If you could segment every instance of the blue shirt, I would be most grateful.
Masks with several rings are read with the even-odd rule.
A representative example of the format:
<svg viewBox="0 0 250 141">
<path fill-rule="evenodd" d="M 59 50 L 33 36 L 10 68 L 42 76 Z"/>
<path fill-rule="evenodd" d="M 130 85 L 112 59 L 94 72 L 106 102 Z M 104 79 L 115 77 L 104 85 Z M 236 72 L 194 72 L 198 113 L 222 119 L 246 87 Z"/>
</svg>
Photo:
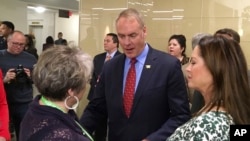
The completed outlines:
<svg viewBox="0 0 250 141">
<path fill-rule="evenodd" d="M 140 78 L 143 68 L 145 62 L 149 49 L 148 44 L 145 44 L 145 46 L 143 50 L 140 55 L 139 54 L 136 58 L 137 62 L 135 63 L 136 73 L 136 80 L 135 93 L 138 85 L 138 81 L 139 83 Z M 126 57 L 124 69 L 123 86 L 123 94 L 124 92 L 125 86 L 127 74 L 130 67 L 130 61 L 131 59 Z"/>
</svg>

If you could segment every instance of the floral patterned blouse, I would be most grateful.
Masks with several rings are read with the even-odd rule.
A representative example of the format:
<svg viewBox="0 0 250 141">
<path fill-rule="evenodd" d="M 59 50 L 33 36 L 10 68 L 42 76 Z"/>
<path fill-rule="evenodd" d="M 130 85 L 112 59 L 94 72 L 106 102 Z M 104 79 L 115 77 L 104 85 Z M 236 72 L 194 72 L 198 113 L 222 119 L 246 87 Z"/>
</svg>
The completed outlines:
<svg viewBox="0 0 250 141">
<path fill-rule="evenodd" d="M 231 123 L 232 124 L 234 124 L 232 117 L 228 114 L 224 112 L 220 111 L 218 112 L 214 111 L 210 111 L 210 112 L 202 114 L 202 115 L 195 117 L 189 120 L 189 121 L 178 128 L 175 131 L 167 140 L 168 141 L 229 141 L 230 139 L 229 131 Z"/>
</svg>

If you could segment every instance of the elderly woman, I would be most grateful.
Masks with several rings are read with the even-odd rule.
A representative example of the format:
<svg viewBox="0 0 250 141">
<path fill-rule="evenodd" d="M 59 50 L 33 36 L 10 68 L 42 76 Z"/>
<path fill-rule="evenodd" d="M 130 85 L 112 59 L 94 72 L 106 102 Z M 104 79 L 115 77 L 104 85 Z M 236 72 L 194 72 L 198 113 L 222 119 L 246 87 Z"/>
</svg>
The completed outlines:
<svg viewBox="0 0 250 141">
<path fill-rule="evenodd" d="M 34 141 L 32 140 L 40 141 L 44 140 L 77 141 L 89 141 L 93 139 L 86 131 L 78 122 L 78 120 L 74 110 L 78 105 L 79 101 L 82 97 L 84 93 L 93 68 L 92 59 L 90 56 L 84 53 L 80 50 L 75 48 L 63 47 L 59 47 L 57 48 L 51 48 L 45 51 L 41 54 L 33 72 L 33 81 L 41 95 L 38 95 L 31 104 L 28 111 L 21 124 L 20 141 Z"/>
<path fill-rule="evenodd" d="M 186 140 L 184 141 L 199 140 L 209 140 L 213 141 L 215 140 L 226 141 L 230 140 L 229 130 L 231 124 L 250 124 L 250 107 L 248 106 L 250 102 L 250 90 L 248 84 L 247 63 L 240 45 L 235 41 L 222 36 L 204 36 L 199 42 L 192 52 L 190 64 L 186 67 L 188 82 L 188 86 L 201 92 L 205 103 L 202 109 L 190 120 L 175 130 L 175 131 L 166 141 Z"/>
</svg>

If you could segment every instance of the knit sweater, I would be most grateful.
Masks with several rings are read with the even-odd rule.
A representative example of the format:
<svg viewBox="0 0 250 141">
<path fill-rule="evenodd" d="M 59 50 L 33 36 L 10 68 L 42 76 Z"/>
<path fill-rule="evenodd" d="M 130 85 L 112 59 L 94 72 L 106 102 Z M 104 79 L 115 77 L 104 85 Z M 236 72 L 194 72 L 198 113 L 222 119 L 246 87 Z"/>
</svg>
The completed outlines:
<svg viewBox="0 0 250 141">
<path fill-rule="evenodd" d="M 16 78 L 16 79 L 4 84 L 5 90 L 6 91 L 8 104 L 12 104 L 27 103 L 31 102 L 33 99 L 33 90 L 31 81 L 28 79 L 27 78 L 26 83 L 19 83 L 17 77 Z M 19 54 L 13 54 L 9 53 L 7 50 L 0 50 L 0 68 L 2 69 L 3 75 L 4 76 L 5 76 L 8 70 L 12 68 L 15 69 L 17 68 L 20 63 L 24 68 L 28 68 L 32 73 L 33 67 L 36 64 L 37 60 L 34 56 L 24 51 Z"/>
<path fill-rule="evenodd" d="M 73 110 L 69 110 L 69 112 L 68 113 L 64 113 L 58 109 L 51 107 L 39 104 L 39 100 L 41 97 L 41 95 L 38 95 L 30 105 L 29 109 L 26 114 L 21 124 L 20 135 L 20 141 L 53 141 L 90 141 L 87 137 L 83 135 L 83 132 L 80 127 L 77 123 L 78 120 L 76 114 Z"/>
</svg>

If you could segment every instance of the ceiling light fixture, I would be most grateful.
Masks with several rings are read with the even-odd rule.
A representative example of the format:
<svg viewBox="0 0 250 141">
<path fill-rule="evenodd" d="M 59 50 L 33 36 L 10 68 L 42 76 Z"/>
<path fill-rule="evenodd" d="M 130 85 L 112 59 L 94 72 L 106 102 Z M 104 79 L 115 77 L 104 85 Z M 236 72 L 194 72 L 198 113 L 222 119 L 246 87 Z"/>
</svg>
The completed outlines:
<svg viewBox="0 0 250 141">
<path fill-rule="evenodd" d="M 39 13 L 43 13 L 46 9 L 43 7 L 37 7 L 36 6 L 35 11 Z"/>
<path fill-rule="evenodd" d="M 46 9 L 44 7 L 40 7 L 28 6 L 28 9 L 32 9 L 39 13 L 43 13 Z"/>
</svg>

